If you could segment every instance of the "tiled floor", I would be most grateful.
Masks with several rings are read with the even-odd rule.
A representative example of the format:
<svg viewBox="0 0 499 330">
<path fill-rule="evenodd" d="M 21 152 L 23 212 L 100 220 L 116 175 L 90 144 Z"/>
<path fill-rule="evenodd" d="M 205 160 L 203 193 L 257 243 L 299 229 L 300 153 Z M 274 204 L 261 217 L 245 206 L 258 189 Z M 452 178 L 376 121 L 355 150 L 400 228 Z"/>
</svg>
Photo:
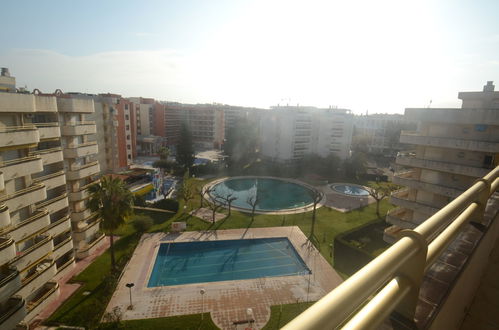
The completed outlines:
<svg viewBox="0 0 499 330">
<path fill-rule="evenodd" d="M 210 312 L 214 322 L 223 329 L 234 329 L 233 321 L 247 320 L 246 310 L 251 307 L 255 320 L 254 329 L 264 327 L 270 316 L 270 306 L 274 305 L 317 300 L 342 282 L 341 278 L 313 246 L 307 243 L 307 239 L 297 226 L 287 227 L 255 228 L 196 232 L 185 232 L 181 234 L 169 235 L 163 233 L 147 234 L 142 237 L 107 307 L 108 312 L 116 306 L 120 307 L 124 319 L 137 319 Z M 153 266 L 159 243 L 166 242 L 195 241 L 250 238 L 262 238 L 264 237 L 287 237 L 312 271 L 311 275 L 273 277 L 246 280 L 216 282 L 148 288 L 147 284 L 150 272 Z M 129 289 L 124 285 L 131 282 L 135 284 L 132 290 L 134 310 L 127 310 L 129 303 Z M 201 289 L 206 290 L 204 295 L 199 294 Z"/>
</svg>

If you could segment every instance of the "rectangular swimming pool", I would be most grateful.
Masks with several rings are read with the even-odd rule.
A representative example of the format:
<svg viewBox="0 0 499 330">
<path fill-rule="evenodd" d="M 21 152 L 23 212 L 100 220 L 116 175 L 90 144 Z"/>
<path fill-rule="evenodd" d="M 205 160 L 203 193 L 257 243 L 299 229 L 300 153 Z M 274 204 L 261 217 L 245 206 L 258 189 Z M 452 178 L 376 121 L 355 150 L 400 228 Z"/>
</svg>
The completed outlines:
<svg viewBox="0 0 499 330">
<path fill-rule="evenodd" d="M 164 243 L 160 245 L 154 266 L 148 283 L 148 287 L 164 286 L 218 281 L 249 279 L 262 277 L 277 276 L 306 275 L 310 273 L 310 271 L 287 238 L 263 238 L 261 239 L 231 240 L 192 242 Z"/>
</svg>

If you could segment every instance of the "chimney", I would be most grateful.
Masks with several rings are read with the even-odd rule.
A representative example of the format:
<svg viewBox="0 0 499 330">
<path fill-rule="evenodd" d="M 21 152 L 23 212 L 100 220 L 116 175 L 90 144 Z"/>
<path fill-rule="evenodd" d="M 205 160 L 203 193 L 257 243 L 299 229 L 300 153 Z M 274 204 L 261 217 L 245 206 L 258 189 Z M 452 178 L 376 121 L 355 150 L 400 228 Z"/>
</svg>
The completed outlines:
<svg viewBox="0 0 499 330">
<path fill-rule="evenodd" d="M 483 91 L 486 92 L 494 92 L 495 87 L 493 83 L 493 81 L 487 81 L 487 84 L 483 87 Z"/>
</svg>

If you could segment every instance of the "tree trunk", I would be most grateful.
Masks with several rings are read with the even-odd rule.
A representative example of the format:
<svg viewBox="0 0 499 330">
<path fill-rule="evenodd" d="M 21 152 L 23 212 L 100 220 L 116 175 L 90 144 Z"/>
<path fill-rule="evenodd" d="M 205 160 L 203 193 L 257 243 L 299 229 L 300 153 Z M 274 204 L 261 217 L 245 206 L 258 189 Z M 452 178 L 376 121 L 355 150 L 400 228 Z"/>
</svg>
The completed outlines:
<svg viewBox="0 0 499 330">
<path fill-rule="evenodd" d="M 312 217 L 312 226 L 310 236 L 310 238 L 313 238 L 314 236 L 315 223 L 316 217 L 316 208 L 317 204 L 315 202 L 314 205 Z"/>
<path fill-rule="evenodd" d="M 231 216 L 231 203 L 228 203 L 228 216 Z"/>
<path fill-rule="evenodd" d="M 380 200 L 376 200 L 376 213 L 378 217 L 379 219 L 380 217 L 380 212 L 379 210 Z"/>
<path fill-rule="evenodd" d="M 115 260 L 114 247 L 114 238 L 112 230 L 110 233 L 110 245 L 111 263 L 111 271 L 114 271 L 115 269 L 116 264 Z"/>
<path fill-rule="evenodd" d="M 200 208 L 203 208 L 203 199 L 204 201 L 203 195 L 204 194 L 200 193 Z"/>
<path fill-rule="evenodd" d="M 214 225 L 215 222 L 215 218 L 216 210 L 215 207 L 212 211 L 212 221 Z"/>
</svg>

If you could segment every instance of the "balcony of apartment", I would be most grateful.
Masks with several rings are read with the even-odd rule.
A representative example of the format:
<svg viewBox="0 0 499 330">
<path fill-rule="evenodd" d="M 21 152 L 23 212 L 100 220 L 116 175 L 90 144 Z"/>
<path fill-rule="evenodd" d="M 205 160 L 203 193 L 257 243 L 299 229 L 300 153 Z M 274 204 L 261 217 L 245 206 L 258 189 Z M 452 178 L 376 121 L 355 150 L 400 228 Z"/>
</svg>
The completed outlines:
<svg viewBox="0 0 499 330">
<path fill-rule="evenodd" d="M 440 184 L 436 184 L 420 181 L 419 182 L 419 177 L 416 171 L 413 170 L 404 172 L 397 173 L 393 176 L 392 183 L 404 186 L 418 190 L 423 190 L 431 192 L 437 194 L 450 197 L 456 197 L 460 195 L 463 191 L 452 187 Z"/>
<path fill-rule="evenodd" d="M 21 278 L 19 271 L 15 268 L 17 267 L 10 266 L 4 266 L 0 268 L 0 302 L 5 302 L 10 297 L 18 290 L 22 287 Z"/>
<path fill-rule="evenodd" d="M 55 97 L 40 96 L 31 94 L 13 93 L 0 93 L 0 112 L 13 113 L 23 113 L 46 112 L 57 112 L 57 106 L 56 102 Z"/>
<path fill-rule="evenodd" d="M 415 218 L 412 210 L 403 207 L 399 207 L 389 211 L 386 215 L 386 222 L 388 223 L 404 229 L 411 229 L 422 223 L 425 219 L 417 219 Z"/>
<path fill-rule="evenodd" d="M 0 162 L 0 169 L 3 173 L 4 180 L 8 181 L 17 178 L 36 173 L 43 171 L 43 165 L 42 160 L 40 156 L 35 155 L 6 161 Z"/>
<path fill-rule="evenodd" d="M 96 182 L 92 182 L 91 184 L 86 185 L 82 187 L 78 190 L 69 194 L 69 198 L 71 202 L 75 202 L 87 199 L 89 196 L 88 188 L 89 186 L 94 184 Z"/>
<path fill-rule="evenodd" d="M 34 126 L 7 126 L 0 128 L 0 149 L 11 149 L 19 148 L 22 146 L 29 146 L 36 145 L 40 140 L 39 133 L 38 129 Z"/>
<path fill-rule="evenodd" d="M 70 122 L 65 124 L 67 125 L 62 126 L 61 131 L 62 135 L 65 136 L 78 136 L 90 134 L 95 134 L 96 132 L 96 125 L 95 121 L 82 121 L 78 122 Z"/>
<path fill-rule="evenodd" d="M 52 257 L 56 260 L 58 259 L 67 253 L 73 250 L 73 239 L 71 235 L 70 231 L 68 231 L 66 236 L 64 235 L 54 238 L 54 251 L 53 249 Z"/>
<path fill-rule="evenodd" d="M 37 209 L 48 209 L 48 210 L 51 214 L 59 211 L 69 206 L 69 202 L 67 196 L 69 195 L 65 192 L 60 195 L 56 197 L 36 204 Z"/>
<path fill-rule="evenodd" d="M 51 235 L 38 235 L 38 236 L 31 238 L 24 246 L 22 250 L 17 252 L 17 256 L 13 259 L 11 263 L 15 266 L 21 271 L 27 268 L 41 259 L 48 256 L 53 250 L 53 243 Z"/>
<path fill-rule="evenodd" d="M 94 104 L 93 99 L 74 98 L 64 97 L 57 97 L 57 102 L 58 112 L 81 113 L 94 113 Z"/>
<path fill-rule="evenodd" d="M 5 188 L 5 184 L 3 172 L 0 169 L 0 191 L 3 191 Z"/>
<path fill-rule="evenodd" d="M 477 109 L 443 108 L 436 109 L 432 108 L 406 108 L 405 110 L 404 119 L 411 121 L 418 121 L 422 118 L 427 122 L 437 122 L 451 124 L 462 124 L 466 125 L 475 124 L 480 124 L 499 125 L 499 118 L 495 109 Z"/>
<path fill-rule="evenodd" d="M 453 163 L 424 159 L 416 158 L 415 154 L 409 153 L 399 153 L 396 159 L 396 163 L 399 165 L 428 169 L 438 171 L 475 177 L 481 177 L 487 174 L 490 169 L 470 166 Z"/>
<path fill-rule="evenodd" d="M 56 276 L 53 279 L 58 280 L 64 276 L 74 268 L 75 262 L 74 251 L 70 251 L 64 255 L 56 260 L 57 272 Z"/>
<path fill-rule="evenodd" d="M 46 188 L 46 190 L 50 190 L 57 187 L 62 186 L 66 184 L 66 179 L 65 172 L 62 170 L 57 172 L 46 175 L 33 179 L 33 182 L 37 183 L 44 184 Z"/>
<path fill-rule="evenodd" d="M 89 241 L 91 237 L 93 237 L 96 235 L 100 228 L 99 224 L 101 220 L 98 218 L 97 214 L 93 214 L 93 215 L 83 221 L 76 224 L 77 228 L 73 230 L 73 236 L 75 240 L 79 242 L 82 241 Z"/>
<path fill-rule="evenodd" d="M 80 211 L 73 211 L 71 214 L 71 221 L 73 222 L 77 222 L 82 221 L 90 217 L 96 215 L 90 209 L 86 208 Z"/>
<path fill-rule="evenodd" d="M 4 235 L 0 237 L 0 265 L 4 265 L 16 256 L 16 251 L 15 242 L 10 236 Z"/>
<path fill-rule="evenodd" d="M 71 229 L 71 219 L 69 215 L 65 215 L 60 218 L 52 222 L 48 227 L 46 233 L 54 237 L 58 235 Z"/>
<path fill-rule="evenodd" d="M 36 211 L 33 215 L 19 223 L 15 224 L 11 229 L 8 234 L 17 242 L 18 242 L 42 230 L 50 224 L 49 210 L 46 209 L 42 210 Z"/>
<path fill-rule="evenodd" d="M 90 141 L 92 142 L 87 142 L 76 145 L 70 146 L 65 147 L 63 153 L 64 151 L 64 157 L 67 158 L 73 158 L 71 159 L 83 157 L 96 154 L 98 153 L 98 149 L 97 142 L 95 141 Z"/>
<path fill-rule="evenodd" d="M 421 202 L 416 200 L 411 194 L 409 189 L 404 189 L 396 192 L 392 194 L 390 198 L 390 202 L 395 205 L 417 211 L 426 214 L 430 216 L 436 213 L 441 207 L 437 205 L 430 204 L 427 202 Z"/>
<path fill-rule="evenodd" d="M 19 296 L 13 296 L 7 300 L 4 304 L 0 305 L 0 329 L 15 329 L 18 323 L 22 321 L 25 317 L 27 313 L 25 304 L 25 300 Z"/>
<path fill-rule="evenodd" d="M 39 132 L 40 140 L 57 139 L 61 137 L 61 133 L 60 129 L 59 124 L 58 122 L 55 122 L 51 123 L 34 123 L 35 127 L 37 127 Z"/>
<path fill-rule="evenodd" d="M 26 300 L 26 304 L 27 314 L 24 320 L 27 323 L 31 322 L 36 315 L 37 315 L 58 296 L 59 292 L 59 283 L 50 281 L 46 283 L 39 289 L 29 297 Z"/>
<path fill-rule="evenodd" d="M 94 253 L 94 252 L 100 245 L 104 243 L 105 235 L 104 233 L 96 233 L 95 236 L 91 237 L 87 242 L 81 243 L 80 242 L 80 247 L 78 248 L 76 253 L 76 257 L 80 259 L 88 256 Z"/>
<path fill-rule="evenodd" d="M 44 165 L 48 165 L 53 163 L 62 162 L 63 160 L 63 156 L 62 147 L 56 147 L 54 148 L 39 150 L 34 151 L 30 152 L 30 155 L 39 155 L 42 159 L 42 164 Z"/>
<path fill-rule="evenodd" d="M 21 208 L 34 204 L 43 200 L 47 198 L 45 186 L 43 184 L 35 183 L 30 186 L 30 187 L 23 189 L 17 191 L 11 194 L 0 196 L 0 204 L 2 203 L 6 205 L 11 213 L 18 210 Z"/>
<path fill-rule="evenodd" d="M 457 149 L 464 150 L 487 152 L 495 153 L 499 148 L 499 142 L 493 141 L 484 141 L 465 139 L 454 138 L 436 137 L 422 135 L 416 131 L 401 131 L 400 138 L 400 143 L 405 143 L 415 145 L 432 146 L 436 147 Z"/>
<path fill-rule="evenodd" d="M 95 161 L 90 163 L 82 165 L 77 166 L 73 166 L 72 165 L 71 170 L 67 171 L 67 180 L 78 180 L 83 179 L 92 175 L 98 174 L 100 171 L 100 167 L 98 161 Z"/>
<path fill-rule="evenodd" d="M 10 213 L 8 208 L 4 203 L 0 203 L 0 234 L 3 232 L 7 231 L 10 227 L 11 223 Z"/>
<path fill-rule="evenodd" d="M 57 271 L 56 265 L 53 259 L 44 259 L 39 263 L 27 270 L 23 272 L 24 277 L 21 279 L 22 284 L 22 288 L 16 293 L 26 299 L 37 290 L 50 280 L 56 275 Z"/>
</svg>

